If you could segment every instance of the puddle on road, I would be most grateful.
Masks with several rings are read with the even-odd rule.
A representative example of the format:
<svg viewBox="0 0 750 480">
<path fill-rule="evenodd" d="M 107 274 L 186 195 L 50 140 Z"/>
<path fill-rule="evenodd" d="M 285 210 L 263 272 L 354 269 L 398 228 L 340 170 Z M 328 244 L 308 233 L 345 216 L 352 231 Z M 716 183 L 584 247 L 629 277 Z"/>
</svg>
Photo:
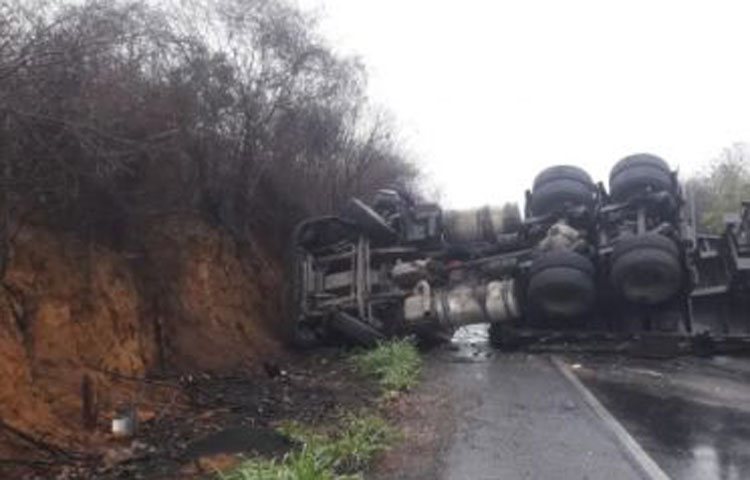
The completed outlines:
<svg viewBox="0 0 750 480">
<path fill-rule="evenodd" d="M 668 382 L 661 390 L 650 385 L 609 380 L 601 374 L 583 381 L 671 477 L 689 480 L 737 480 L 750 478 L 750 451 L 747 447 L 750 436 L 750 413 L 733 407 L 730 402 L 723 406 L 719 400 L 714 404 L 707 404 L 669 392 Z"/>
<path fill-rule="evenodd" d="M 459 328 L 454 335 L 452 341 L 455 344 L 468 344 L 472 343 L 477 344 L 484 344 L 488 343 L 488 334 L 487 325 L 478 324 L 480 325 L 472 325 Z"/>
<path fill-rule="evenodd" d="M 492 347 L 489 345 L 487 329 L 487 325 L 470 325 L 457 330 L 453 337 L 451 342 L 442 349 L 440 357 L 445 360 L 456 363 L 476 363 L 488 361 L 494 354 Z"/>
<path fill-rule="evenodd" d="M 733 480 L 750 479 L 750 408 L 738 405 L 744 391 L 750 391 L 747 382 L 750 371 L 750 361 L 739 359 L 726 360 L 642 362 L 629 358 L 603 356 L 594 361 L 591 357 L 575 357 L 585 366 L 579 373 L 581 379 L 656 461 L 672 478 L 690 480 Z M 465 327 L 457 331 L 451 343 L 439 351 L 439 358 L 445 362 L 477 364 L 490 361 L 499 353 L 489 345 L 487 327 L 482 325 Z M 476 370 L 466 370 L 470 376 Z"/>
</svg>

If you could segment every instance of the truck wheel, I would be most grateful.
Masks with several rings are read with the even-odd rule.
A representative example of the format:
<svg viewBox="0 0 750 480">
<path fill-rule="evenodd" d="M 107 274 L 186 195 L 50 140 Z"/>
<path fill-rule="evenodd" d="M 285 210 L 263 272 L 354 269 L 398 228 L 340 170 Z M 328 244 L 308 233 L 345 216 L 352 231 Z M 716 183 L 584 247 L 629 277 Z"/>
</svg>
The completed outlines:
<svg viewBox="0 0 750 480">
<path fill-rule="evenodd" d="M 611 170 L 609 180 L 610 194 L 614 201 L 626 201 L 630 198 L 648 189 L 655 191 L 667 191 L 674 194 L 675 186 L 669 166 L 662 158 L 649 154 L 639 154 L 626 157 L 618 162 Z"/>
<path fill-rule="evenodd" d="M 676 294 L 682 284 L 682 270 L 679 258 L 679 250 L 675 242 L 665 236 L 657 234 L 647 234 L 623 239 L 616 243 L 613 251 L 610 278 L 615 290 L 624 298 L 630 302 L 638 304 L 651 305 L 661 303 L 670 299 Z"/>
<path fill-rule="evenodd" d="M 535 190 L 542 186 L 555 180 L 564 179 L 572 180 L 587 185 L 593 185 L 592 179 L 586 171 L 578 167 L 566 165 L 557 165 L 545 169 L 536 176 L 533 183 L 533 189 Z"/>
<path fill-rule="evenodd" d="M 595 199 L 594 195 L 595 187 L 589 175 L 582 169 L 572 166 L 554 166 L 542 171 L 534 180 L 530 207 L 533 215 L 540 216 L 551 213 L 565 204 L 592 206 Z"/>
<path fill-rule="evenodd" d="M 595 300 L 594 267 L 588 258 L 574 252 L 565 250 L 551 251 L 535 260 L 531 266 L 529 282 L 527 292 L 527 300 L 531 308 L 536 308 L 547 317 L 554 318 L 570 318 L 582 315 L 590 310 Z"/>
</svg>

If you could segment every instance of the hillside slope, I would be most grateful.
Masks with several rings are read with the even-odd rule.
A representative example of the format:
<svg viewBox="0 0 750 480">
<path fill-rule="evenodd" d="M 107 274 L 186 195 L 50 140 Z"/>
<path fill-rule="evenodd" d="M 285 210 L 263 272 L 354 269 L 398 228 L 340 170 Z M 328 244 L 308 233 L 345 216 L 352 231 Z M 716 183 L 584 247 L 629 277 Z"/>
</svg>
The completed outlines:
<svg viewBox="0 0 750 480">
<path fill-rule="evenodd" d="M 0 291 L 0 417 L 6 425 L 63 448 L 87 447 L 105 427 L 118 405 L 147 401 L 148 393 L 136 382 L 122 382 L 122 378 L 140 378 L 158 372 L 226 371 L 246 367 L 279 348 L 275 325 L 280 325 L 281 268 L 257 246 L 240 248 L 226 233 L 194 218 L 172 217 L 148 229 L 145 252 L 129 254 L 86 245 L 74 238 L 33 227 L 25 227 L 16 236 L 10 264 Z M 98 428 L 84 428 L 85 420 L 93 415 Z M 18 443 L 12 434 L 4 437 L 6 447 Z"/>
</svg>

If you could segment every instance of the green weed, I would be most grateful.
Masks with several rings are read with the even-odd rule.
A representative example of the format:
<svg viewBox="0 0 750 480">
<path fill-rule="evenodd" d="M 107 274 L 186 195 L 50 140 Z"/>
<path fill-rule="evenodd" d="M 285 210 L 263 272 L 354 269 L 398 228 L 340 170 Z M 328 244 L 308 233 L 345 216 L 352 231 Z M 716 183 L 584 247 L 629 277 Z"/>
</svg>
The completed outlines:
<svg viewBox="0 0 750 480">
<path fill-rule="evenodd" d="M 354 356 L 354 362 L 357 369 L 364 374 L 376 377 L 381 385 L 387 392 L 408 390 L 416 385 L 422 362 L 420 355 L 413 342 L 408 339 L 396 339 L 380 343 L 377 347 Z"/>
<path fill-rule="evenodd" d="M 232 472 L 218 475 L 221 480 L 354 480 L 362 478 L 361 471 L 365 469 L 375 454 L 385 449 L 395 436 L 394 430 L 381 418 L 370 415 L 360 416 L 348 415 L 333 433 L 325 433 L 294 423 L 288 423 L 280 427 L 280 431 L 300 444 L 301 448 L 285 455 L 281 460 L 257 458 L 249 459 Z"/>
</svg>

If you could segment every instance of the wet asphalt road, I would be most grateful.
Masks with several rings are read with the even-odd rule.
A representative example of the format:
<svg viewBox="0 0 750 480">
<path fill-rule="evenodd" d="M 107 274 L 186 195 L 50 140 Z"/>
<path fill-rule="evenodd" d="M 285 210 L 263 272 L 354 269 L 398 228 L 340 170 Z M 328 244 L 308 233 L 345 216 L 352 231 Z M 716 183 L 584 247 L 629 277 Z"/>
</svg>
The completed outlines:
<svg viewBox="0 0 750 480">
<path fill-rule="evenodd" d="M 638 462 L 584 400 L 581 394 L 553 365 L 549 355 L 520 353 L 502 354 L 487 346 L 479 330 L 464 335 L 453 347 L 428 354 L 424 389 L 449 396 L 454 418 L 431 468 L 404 478 L 478 479 L 649 479 Z M 750 360 L 736 358 L 649 360 L 610 356 L 567 355 L 560 357 L 656 464 L 672 479 L 750 479 Z"/>
<path fill-rule="evenodd" d="M 617 444 L 610 439 L 606 430 L 572 387 L 545 357 L 513 354 L 499 361 L 463 365 L 462 369 L 448 367 L 444 370 L 456 388 L 464 394 L 456 428 L 452 440 L 443 457 L 441 477 L 445 479 L 598 479 L 625 480 L 642 478 Z M 487 388 L 480 387 L 476 384 L 485 384 Z"/>
<path fill-rule="evenodd" d="M 576 373 L 583 382 L 621 423 L 668 475 L 674 479 L 697 480 L 738 480 L 750 478 L 750 361 L 745 358 L 716 357 L 711 359 L 688 357 L 664 361 L 627 358 L 597 357 L 580 357 L 567 360 L 581 363 Z"/>
</svg>

